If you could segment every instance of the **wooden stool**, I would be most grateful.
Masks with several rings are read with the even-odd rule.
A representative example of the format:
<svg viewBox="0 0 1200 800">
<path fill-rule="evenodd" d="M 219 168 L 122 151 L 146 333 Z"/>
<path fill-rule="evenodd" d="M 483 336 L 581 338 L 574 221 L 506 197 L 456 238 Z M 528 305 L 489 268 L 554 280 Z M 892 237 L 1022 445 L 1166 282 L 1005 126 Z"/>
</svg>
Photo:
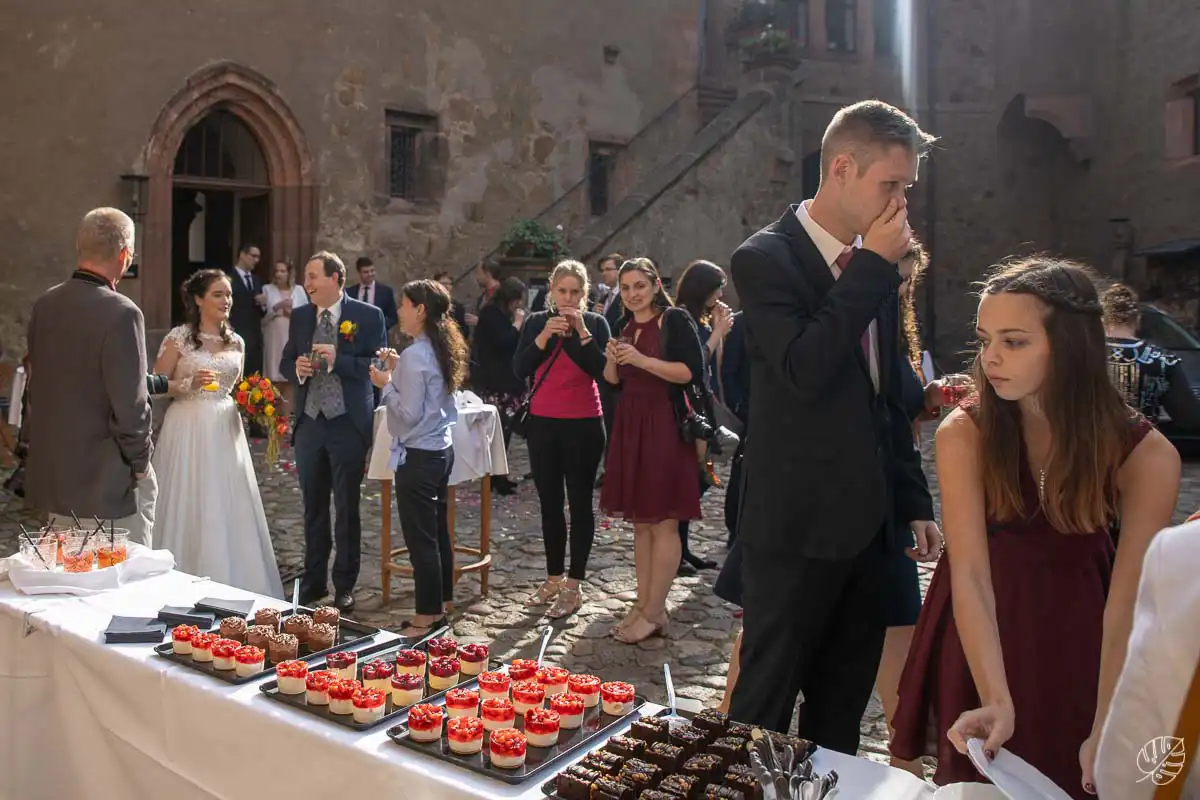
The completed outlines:
<svg viewBox="0 0 1200 800">
<path fill-rule="evenodd" d="M 447 498 L 449 535 L 453 553 L 471 556 L 474 560 L 461 566 L 455 563 L 453 573 L 455 585 L 463 573 L 476 571 L 480 572 L 481 596 L 487 596 L 489 570 L 492 558 L 490 551 L 491 493 L 491 475 L 484 475 L 481 480 L 480 547 L 476 548 L 455 545 L 456 509 L 456 486 L 450 486 Z M 408 556 L 408 548 L 391 548 L 391 516 L 392 480 L 383 480 L 381 504 L 382 521 L 381 532 L 381 552 L 382 602 L 386 605 L 390 600 L 390 582 L 392 573 L 412 576 L 413 570 L 411 563 L 400 563 L 396 558 Z"/>
</svg>

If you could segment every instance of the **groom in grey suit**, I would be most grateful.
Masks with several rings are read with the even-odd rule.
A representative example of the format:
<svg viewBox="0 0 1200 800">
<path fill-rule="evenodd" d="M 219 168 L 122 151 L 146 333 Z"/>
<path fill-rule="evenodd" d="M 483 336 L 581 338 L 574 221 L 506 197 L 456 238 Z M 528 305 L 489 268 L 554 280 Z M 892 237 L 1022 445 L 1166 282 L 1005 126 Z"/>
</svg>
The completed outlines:
<svg viewBox="0 0 1200 800">
<path fill-rule="evenodd" d="M 130 540 L 150 546 L 157 486 L 152 468 L 151 411 L 147 389 L 147 363 L 143 314 L 136 304 L 115 289 L 134 257 L 134 222 L 115 208 L 98 208 L 85 215 L 77 235 L 78 268 L 69 280 L 46 291 L 34 304 L 28 327 L 29 374 L 28 391 L 29 454 L 26 466 L 26 500 L 32 505 L 51 514 L 51 525 L 72 524 L 71 513 L 83 520 L 98 518 L 130 531 Z"/>
</svg>

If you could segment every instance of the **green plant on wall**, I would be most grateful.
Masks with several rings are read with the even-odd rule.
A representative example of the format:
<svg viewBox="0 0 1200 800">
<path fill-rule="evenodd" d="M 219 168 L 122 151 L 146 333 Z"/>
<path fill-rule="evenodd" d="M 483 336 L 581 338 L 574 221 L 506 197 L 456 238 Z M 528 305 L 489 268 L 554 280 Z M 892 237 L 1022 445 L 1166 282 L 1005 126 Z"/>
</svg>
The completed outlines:
<svg viewBox="0 0 1200 800">
<path fill-rule="evenodd" d="M 760 57 L 792 54 L 795 48 L 795 44 L 788 33 L 768 24 L 762 31 L 753 36 L 746 37 L 739 41 L 739 47 L 743 60 L 749 60 Z"/>
<path fill-rule="evenodd" d="M 523 219 L 517 221 L 507 232 L 502 241 L 502 249 L 508 257 L 549 258 L 557 259 L 568 255 L 561 226 L 551 229 L 532 219 Z"/>
</svg>

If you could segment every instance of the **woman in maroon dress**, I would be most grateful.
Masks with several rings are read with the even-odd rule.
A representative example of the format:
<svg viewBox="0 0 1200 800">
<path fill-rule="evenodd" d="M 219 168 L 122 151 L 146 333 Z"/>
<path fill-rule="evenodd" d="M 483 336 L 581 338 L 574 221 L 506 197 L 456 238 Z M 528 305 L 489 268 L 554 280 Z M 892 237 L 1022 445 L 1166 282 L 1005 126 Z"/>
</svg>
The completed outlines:
<svg viewBox="0 0 1200 800">
<path fill-rule="evenodd" d="M 938 755 L 937 784 L 982 780 L 965 754 L 967 738 L 981 738 L 989 758 L 1002 746 L 1028 761 L 1076 799 L 1092 794 L 1095 748 L 1126 650 L 1143 557 L 1152 536 L 1170 522 L 1179 487 L 1180 461 L 1173 447 L 1122 400 L 1107 375 L 1105 337 L 1096 288 L 1086 268 L 1064 261 L 1036 259 L 999 267 L 986 281 L 977 315 L 978 350 L 973 370 L 979 393 L 948 417 L 935 435 L 947 557 L 936 568 L 901 681 L 891 750 L 901 760 Z M 1121 537 L 1114 564 L 1110 527 L 1119 520 Z M 935 751 L 926 751 L 930 725 L 938 737 Z"/>
<path fill-rule="evenodd" d="M 652 260 L 640 257 L 622 264 L 619 281 L 624 311 L 606 348 L 605 381 L 620 388 L 599 504 L 604 513 L 631 521 L 635 531 L 634 549 L 638 599 L 626 618 L 613 629 L 616 640 L 632 644 L 662 633 L 667 622 L 666 599 L 680 562 L 681 544 L 677 523 L 701 518 L 697 449 L 681 437 L 672 387 L 702 380 L 704 360 L 698 336 L 688 313 L 672 307 Z"/>
</svg>

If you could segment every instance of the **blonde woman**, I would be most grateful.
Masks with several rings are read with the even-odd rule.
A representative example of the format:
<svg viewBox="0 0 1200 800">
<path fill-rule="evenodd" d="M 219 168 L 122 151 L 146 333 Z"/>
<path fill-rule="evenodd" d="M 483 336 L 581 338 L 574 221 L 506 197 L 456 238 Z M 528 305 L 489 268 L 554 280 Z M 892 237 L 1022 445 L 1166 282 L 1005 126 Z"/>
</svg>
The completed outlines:
<svg viewBox="0 0 1200 800">
<path fill-rule="evenodd" d="M 264 374 L 279 387 L 286 408 L 291 411 L 292 387 L 279 370 L 283 350 L 288 338 L 291 313 L 296 308 L 308 303 L 308 298 L 304 288 L 294 282 L 294 268 L 289 260 L 280 260 L 274 264 L 271 283 L 264 286 L 267 308 L 267 313 L 263 320 L 264 344 Z"/>
<path fill-rule="evenodd" d="M 590 286 L 586 268 L 578 261 L 563 261 L 552 271 L 545 310 L 531 315 L 523 326 L 514 357 L 514 370 L 518 378 L 532 382 L 527 438 L 531 470 L 540 501 L 548 577 L 525 603 L 532 608 L 554 602 L 547 615 L 559 619 L 577 611 L 583 602 L 581 588 L 594 537 L 593 488 L 606 440 L 598 383 L 604 380 L 605 350 L 611 333 L 603 316 L 584 310 Z M 570 567 L 566 569 L 568 529 L 564 511 L 564 498 L 570 507 Z"/>
</svg>

